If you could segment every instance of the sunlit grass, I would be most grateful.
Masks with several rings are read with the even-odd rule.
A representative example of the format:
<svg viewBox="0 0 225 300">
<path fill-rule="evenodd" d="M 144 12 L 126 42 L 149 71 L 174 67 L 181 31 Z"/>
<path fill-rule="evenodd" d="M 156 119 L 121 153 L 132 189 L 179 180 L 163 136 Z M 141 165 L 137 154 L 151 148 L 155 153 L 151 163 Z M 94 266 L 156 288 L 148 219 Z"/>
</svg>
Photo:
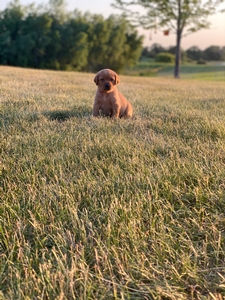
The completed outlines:
<svg viewBox="0 0 225 300">
<path fill-rule="evenodd" d="M 0 119 L 1 130 L 0 134 L 1 192 L 0 216 L 0 298 L 5 299 L 190 299 L 223 299 L 225 295 L 225 167 L 225 85 L 221 82 L 212 82 L 121 76 L 120 90 L 134 106 L 134 117 L 129 120 L 111 120 L 107 118 L 92 119 L 91 112 L 96 87 L 93 81 L 94 74 L 42 71 L 0 67 L 1 102 Z"/>
</svg>

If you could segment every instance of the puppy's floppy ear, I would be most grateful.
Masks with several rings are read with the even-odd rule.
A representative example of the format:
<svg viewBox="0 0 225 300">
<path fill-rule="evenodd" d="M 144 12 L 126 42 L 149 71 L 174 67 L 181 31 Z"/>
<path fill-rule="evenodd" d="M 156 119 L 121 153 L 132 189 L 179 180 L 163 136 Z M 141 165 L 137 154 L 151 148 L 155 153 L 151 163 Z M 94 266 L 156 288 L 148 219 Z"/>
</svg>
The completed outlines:
<svg viewBox="0 0 225 300">
<path fill-rule="evenodd" d="M 96 84 L 97 86 L 99 82 L 99 72 L 98 72 L 95 77 L 94 80 L 94 81 Z"/>
<path fill-rule="evenodd" d="M 117 73 L 115 73 L 115 85 L 119 84 L 120 83 L 120 79 Z"/>
</svg>

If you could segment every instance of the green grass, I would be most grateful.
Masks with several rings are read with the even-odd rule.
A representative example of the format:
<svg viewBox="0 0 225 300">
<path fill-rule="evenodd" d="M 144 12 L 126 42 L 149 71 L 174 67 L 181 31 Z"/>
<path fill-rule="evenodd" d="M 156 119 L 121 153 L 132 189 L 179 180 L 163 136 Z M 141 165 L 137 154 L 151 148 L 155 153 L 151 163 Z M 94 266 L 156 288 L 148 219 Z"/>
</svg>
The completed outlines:
<svg viewBox="0 0 225 300">
<path fill-rule="evenodd" d="M 121 76 L 119 88 L 134 106 L 134 117 L 129 120 L 111 120 L 107 118 L 91 118 L 91 111 L 96 87 L 93 81 L 94 74 L 45 71 L 0 67 L 1 108 L 0 113 L 0 177 L 0 299 L 130 299 L 134 300 L 155 299 L 161 300 L 194 299 L 224 299 L 225 295 L 225 130 L 225 86 L 223 82 L 183 80 Z"/>
<path fill-rule="evenodd" d="M 184 79 L 206 80 L 211 81 L 225 81 L 225 65 L 219 65 L 212 62 L 205 65 L 191 64 L 182 64 L 180 67 L 180 77 Z M 134 68 L 126 70 L 125 74 L 128 75 L 136 76 L 159 77 L 174 77 L 174 64 L 166 63 L 160 63 L 149 60 L 145 61 L 147 60 L 139 62 Z"/>
</svg>

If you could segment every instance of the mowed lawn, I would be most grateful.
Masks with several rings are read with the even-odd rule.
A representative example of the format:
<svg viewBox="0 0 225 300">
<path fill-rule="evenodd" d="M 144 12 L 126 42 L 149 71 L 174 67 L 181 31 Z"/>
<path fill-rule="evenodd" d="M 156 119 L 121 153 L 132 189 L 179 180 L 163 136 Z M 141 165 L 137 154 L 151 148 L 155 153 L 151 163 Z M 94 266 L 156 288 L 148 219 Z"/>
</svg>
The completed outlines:
<svg viewBox="0 0 225 300">
<path fill-rule="evenodd" d="M 181 78 L 185 79 L 204 80 L 217 81 L 221 81 L 225 82 L 225 66 L 224 62 L 218 63 L 220 62 L 209 62 L 205 65 L 193 64 L 181 64 L 180 69 L 180 74 Z M 170 63 L 164 63 L 156 62 L 149 60 L 141 61 L 135 66 L 131 69 L 126 69 L 126 75 L 146 76 L 157 77 L 165 77 L 163 78 L 173 77 L 174 71 L 174 64 Z"/>
<path fill-rule="evenodd" d="M 69 299 L 130 299 L 134 300 L 156 299 L 160 300 L 224 299 L 225 294 L 225 82 L 165 79 L 122 76 L 119 90 L 127 97 L 134 107 L 133 119 L 112 120 L 107 118 L 92 118 L 91 113 L 96 87 L 93 81 L 94 74 L 32 70 L 0 66 L 0 177 L 0 299 Z"/>
</svg>

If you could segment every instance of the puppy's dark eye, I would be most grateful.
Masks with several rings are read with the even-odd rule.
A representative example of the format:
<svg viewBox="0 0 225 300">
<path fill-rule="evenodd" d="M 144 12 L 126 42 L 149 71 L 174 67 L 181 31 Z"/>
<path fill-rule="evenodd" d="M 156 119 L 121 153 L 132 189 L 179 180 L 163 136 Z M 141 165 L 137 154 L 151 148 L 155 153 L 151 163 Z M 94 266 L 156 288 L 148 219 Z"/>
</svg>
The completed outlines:
<svg viewBox="0 0 225 300">
<path fill-rule="evenodd" d="M 110 81 L 114 81 L 114 78 L 110 78 Z"/>
<path fill-rule="evenodd" d="M 100 81 L 104 81 L 104 79 L 102 78 L 100 78 Z"/>
</svg>

